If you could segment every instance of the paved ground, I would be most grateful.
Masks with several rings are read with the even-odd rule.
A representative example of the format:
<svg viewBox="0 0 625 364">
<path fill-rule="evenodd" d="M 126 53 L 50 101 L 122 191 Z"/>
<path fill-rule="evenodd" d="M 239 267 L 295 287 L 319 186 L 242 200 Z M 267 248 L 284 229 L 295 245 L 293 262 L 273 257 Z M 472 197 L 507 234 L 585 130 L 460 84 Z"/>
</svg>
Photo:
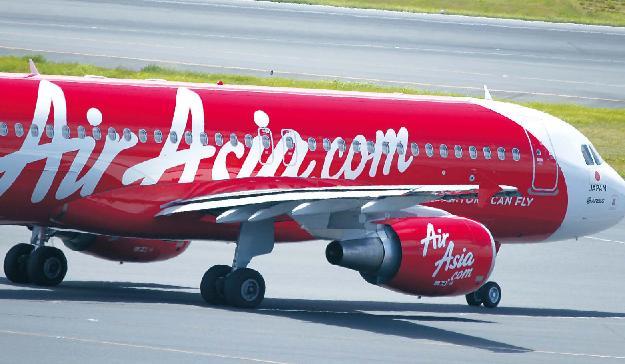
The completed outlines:
<svg viewBox="0 0 625 364">
<path fill-rule="evenodd" d="M 625 107 L 625 28 L 598 27 L 435 15 L 410 14 L 233 0 L 105 0 L 95 1 L 45 0 L 3 0 L 0 13 L 0 54 L 24 54 L 41 53 L 54 60 L 80 61 L 109 66 L 139 67 L 150 64 L 214 72 L 233 72 L 269 76 L 269 69 L 279 76 L 306 78 L 341 79 L 414 87 L 482 96 L 482 84 L 488 84 L 494 96 L 513 99 L 584 103 L 596 106 Z"/>
<path fill-rule="evenodd" d="M 252 312 L 204 307 L 196 287 L 203 272 L 211 264 L 230 262 L 234 246 L 221 243 L 197 242 L 181 257 L 164 263 L 119 265 L 65 250 L 71 266 L 66 281 L 58 288 L 44 289 L 12 285 L 0 277 L 0 363 L 34 362 L 95 363 L 128 362 L 230 362 L 267 361 L 295 363 L 308 362 L 345 362 L 552 363 L 616 362 L 625 360 L 625 296 L 623 263 L 625 259 L 625 223 L 591 239 L 530 246 L 503 246 L 494 277 L 503 287 L 504 298 L 497 310 L 474 309 L 464 305 L 463 298 L 423 299 L 398 294 L 365 283 L 353 272 L 329 265 L 323 258 L 324 242 L 278 246 L 272 255 L 257 258 L 252 266 L 263 273 L 268 283 L 267 299 L 259 310 Z M 2 227 L 0 249 L 2 257 L 13 242 L 26 241 L 29 232 L 22 228 Z"/>
</svg>

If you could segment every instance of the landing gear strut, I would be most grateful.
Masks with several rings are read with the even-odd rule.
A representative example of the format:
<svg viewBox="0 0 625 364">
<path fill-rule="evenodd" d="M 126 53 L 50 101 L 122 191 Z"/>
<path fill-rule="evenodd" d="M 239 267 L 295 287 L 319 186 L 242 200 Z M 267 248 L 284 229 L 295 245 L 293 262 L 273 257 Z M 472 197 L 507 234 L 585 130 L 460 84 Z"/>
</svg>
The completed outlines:
<svg viewBox="0 0 625 364">
<path fill-rule="evenodd" d="M 24 284 L 31 283 L 43 286 L 54 286 L 60 284 L 64 278 L 67 271 L 67 261 L 63 253 L 60 249 L 43 245 L 48 241 L 51 236 L 51 231 L 45 228 L 39 227 L 33 227 L 32 231 L 31 244 L 18 244 L 12 247 L 7 253 L 4 260 L 4 271 L 7 278 L 14 283 Z"/>
<path fill-rule="evenodd" d="M 200 287 L 201 295 L 206 302 L 213 305 L 229 305 L 241 308 L 255 308 L 263 301 L 265 292 L 265 282 L 261 274 L 247 266 L 253 257 L 270 253 L 274 246 L 274 233 L 273 218 L 268 221 L 254 222 L 242 222 L 232 267 L 224 265 L 216 265 L 207 270 L 202 279 Z"/>
<path fill-rule="evenodd" d="M 490 281 L 486 283 L 476 291 L 468 294 L 465 296 L 467 303 L 471 306 L 478 306 L 483 305 L 488 308 L 493 308 L 497 307 L 501 299 L 501 287 L 495 282 Z"/>
</svg>

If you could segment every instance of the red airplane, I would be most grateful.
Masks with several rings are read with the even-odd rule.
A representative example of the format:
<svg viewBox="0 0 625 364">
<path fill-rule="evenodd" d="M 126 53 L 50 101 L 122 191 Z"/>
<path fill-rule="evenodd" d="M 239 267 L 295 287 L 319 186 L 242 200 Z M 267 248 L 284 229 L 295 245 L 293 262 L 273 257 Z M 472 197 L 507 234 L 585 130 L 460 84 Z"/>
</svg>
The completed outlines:
<svg viewBox="0 0 625 364">
<path fill-rule="evenodd" d="M 48 286 L 59 285 L 67 272 L 67 262 L 61 250 L 45 245 L 51 237 L 60 238 L 69 249 L 116 261 L 147 262 L 172 258 L 184 252 L 191 240 L 235 240 L 237 245 L 232 264 L 212 266 L 203 276 L 200 287 L 202 297 L 210 304 L 254 308 L 263 300 L 266 285 L 260 273 L 247 267 L 253 257 L 271 252 L 275 242 L 295 242 L 315 239 L 330 240 L 325 256 L 330 263 L 358 271 L 370 283 L 417 296 L 465 295 L 469 305 L 498 306 L 502 289 L 489 279 L 501 244 L 563 240 L 591 234 L 613 226 L 625 216 L 625 182 L 600 156 L 587 138 L 563 120 L 526 107 L 484 99 L 327 91 L 109 79 L 91 76 L 79 77 L 41 76 L 33 66 L 31 74 L 0 74 L 0 223 L 27 226 L 32 230 L 31 242 L 14 245 L 5 257 L 4 271 L 10 282 Z"/>
</svg>

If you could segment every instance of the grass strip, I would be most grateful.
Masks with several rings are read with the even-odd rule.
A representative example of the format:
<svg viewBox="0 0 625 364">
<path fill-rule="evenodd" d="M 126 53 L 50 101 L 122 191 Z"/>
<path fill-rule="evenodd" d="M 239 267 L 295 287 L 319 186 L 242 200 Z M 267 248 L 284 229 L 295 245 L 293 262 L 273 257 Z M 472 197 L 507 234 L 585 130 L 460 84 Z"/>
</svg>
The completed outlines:
<svg viewBox="0 0 625 364">
<path fill-rule="evenodd" d="M 517 19 L 601 25 L 625 26 L 625 1 L 618 0 L 471 0 L 331 0 L 267 0 L 277 2 L 324 5 L 359 8 L 428 13 L 437 13 Z"/>
</svg>

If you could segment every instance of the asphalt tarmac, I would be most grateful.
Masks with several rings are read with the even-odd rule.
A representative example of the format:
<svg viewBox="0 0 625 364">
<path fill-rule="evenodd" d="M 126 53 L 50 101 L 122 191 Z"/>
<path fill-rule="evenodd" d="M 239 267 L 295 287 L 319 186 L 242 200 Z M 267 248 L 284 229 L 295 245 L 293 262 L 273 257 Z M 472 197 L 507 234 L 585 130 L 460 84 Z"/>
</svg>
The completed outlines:
<svg viewBox="0 0 625 364">
<path fill-rule="evenodd" d="M 13 285 L 0 276 L 0 363 L 61 362 L 65 363 L 196 362 L 364 363 L 368 362 L 429 363 L 562 363 L 621 362 L 625 360 L 625 241 L 625 222 L 592 238 L 554 243 L 502 247 L 493 278 L 503 286 L 503 297 L 500 307 L 494 310 L 467 307 L 463 297 L 432 299 L 407 296 L 367 284 L 354 272 L 328 264 L 324 257 L 325 243 L 321 241 L 277 246 L 272 254 L 256 258 L 251 266 L 263 273 L 268 285 L 266 299 L 259 309 L 252 311 L 204 306 L 197 289 L 202 273 L 211 265 L 231 262 L 234 245 L 216 242 L 196 242 L 180 257 L 166 262 L 146 264 L 122 264 L 104 261 L 65 249 L 59 241 L 52 242 L 65 251 L 69 262 L 68 278 L 58 287 L 49 289 Z M 14 243 L 27 241 L 29 233 L 25 228 L 1 227 L 0 256 Z"/>
<path fill-rule="evenodd" d="M 53 60 L 87 62 L 106 66 L 138 68 L 149 64 L 211 72 L 250 74 L 260 76 L 357 81 L 482 96 L 484 84 L 488 85 L 494 97 L 523 101 L 566 102 L 608 107 L 625 107 L 625 28 L 621 28 L 477 18 L 434 14 L 415 14 L 235 0 L 98 0 L 5 0 L 0 2 L 0 54 L 42 54 Z"/>
</svg>

